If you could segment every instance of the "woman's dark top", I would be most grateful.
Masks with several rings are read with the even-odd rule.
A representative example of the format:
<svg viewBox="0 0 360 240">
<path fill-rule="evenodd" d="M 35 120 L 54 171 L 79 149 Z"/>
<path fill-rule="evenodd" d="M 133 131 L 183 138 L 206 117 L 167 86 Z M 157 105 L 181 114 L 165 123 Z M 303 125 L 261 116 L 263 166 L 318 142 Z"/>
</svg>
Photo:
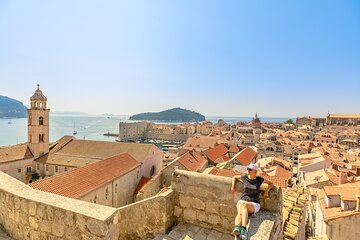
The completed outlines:
<svg viewBox="0 0 360 240">
<path fill-rule="evenodd" d="M 241 199 L 242 200 L 250 202 L 260 203 L 260 199 L 259 197 L 260 191 L 260 187 L 263 182 L 264 182 L 264 178 L 257 176 L 256 179 L 249 179 L 247 175 L 245 175 L 241 177 L 241 178 L 244 185 L 244 191 L 242 196 Z"/>
</svg>

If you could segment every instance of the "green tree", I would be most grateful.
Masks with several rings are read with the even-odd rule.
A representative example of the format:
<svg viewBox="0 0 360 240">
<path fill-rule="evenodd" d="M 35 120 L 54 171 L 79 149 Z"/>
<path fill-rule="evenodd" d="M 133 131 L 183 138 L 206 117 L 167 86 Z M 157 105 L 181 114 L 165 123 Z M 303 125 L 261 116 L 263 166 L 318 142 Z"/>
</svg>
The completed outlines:
<svg viewBox="0 0 360 240">
<path fill-rule="evenodd" d="M 30 178 L 30 183 L 33 182 L 34 182 L 40 179 L 40 175 L 35 171 L 32 171 Z"/>
<path fill-rule="evenodd" d="M 295 125 L 294 121 L 292 119 L 288 119 L 285 123 L 286 124 L 291 124 Z"/>
</svg>

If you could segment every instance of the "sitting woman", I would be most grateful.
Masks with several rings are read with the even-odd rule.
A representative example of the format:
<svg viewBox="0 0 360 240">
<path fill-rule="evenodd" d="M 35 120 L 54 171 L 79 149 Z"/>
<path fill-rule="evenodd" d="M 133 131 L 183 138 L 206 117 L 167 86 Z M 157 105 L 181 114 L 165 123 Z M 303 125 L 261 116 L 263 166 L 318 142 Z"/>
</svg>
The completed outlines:
<svg viewBox="0 0 360 240">
<path fill-rule="evenodd" d="M 233 235 L 235 235 L 235 239 L 244 239 L 248 239 L 246 226 L 248 222 L 248 214 L 256 214 L 260 209 L 260 197 L 259 199 L 260 191 L 260 187 L 263 182 L 268 183 L 268 187 L 263 194 L 263 198 L 267 198 L 269 190 L 273 187 L 273 183 L 257 175 L 259 169 L 256 164 L 250 164 L 247 169 L 248 173 L 247 175 L 241 175 L 233 177 L 231 190 L 234 194 L 236 191 L 236 181 L 241 181 L 244 186 L 244 191 L 240 199 L 237 204 L 237 215 L 235 221 L 235 226 L 233 231 Z"/>
</svg>

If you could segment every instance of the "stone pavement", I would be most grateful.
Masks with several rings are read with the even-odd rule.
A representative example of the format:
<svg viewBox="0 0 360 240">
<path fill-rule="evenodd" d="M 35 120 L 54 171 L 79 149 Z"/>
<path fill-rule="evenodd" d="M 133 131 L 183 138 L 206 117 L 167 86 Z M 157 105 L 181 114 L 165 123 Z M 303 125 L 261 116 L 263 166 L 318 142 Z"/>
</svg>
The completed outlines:
<svg viewBox="0 0 360 240">
<path fill-rule="evenodd" d="M 3 240 L 14 240 L 10 237 L 9 237 L 1 225 L 0 226 L 0 239 Z"/>
<path fill-rule="evenodd" d="M 153 240 L 234 240 L 234 237 L 230 234 L 225 234 L 214 230 L 210 230 L 186 223 L 179 223 L 179 225 L 175 226 L 170 232 L 169 234 L 165 235 L 160 235 L 156 236 Z"/>
</svg>

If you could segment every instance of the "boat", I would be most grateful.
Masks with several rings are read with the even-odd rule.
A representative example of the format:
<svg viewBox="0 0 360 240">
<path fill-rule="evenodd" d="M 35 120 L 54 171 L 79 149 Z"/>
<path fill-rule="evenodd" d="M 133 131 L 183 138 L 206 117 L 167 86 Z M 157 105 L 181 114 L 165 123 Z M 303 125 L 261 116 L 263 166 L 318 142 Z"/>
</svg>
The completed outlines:
<svg viewBox="0 0 360 240">
<path fill-rule="evenodd" d="M 9 120 L 8 124 L 12 124 L 11 120 L 10 122 Z"/>
<path fill-rule="evenodd" d="M 77 133 L 77 131 L 75 129 L 75 120 L 74 122 L 74 128 L 73 135 L 76 135 Z"/>
</svg>

